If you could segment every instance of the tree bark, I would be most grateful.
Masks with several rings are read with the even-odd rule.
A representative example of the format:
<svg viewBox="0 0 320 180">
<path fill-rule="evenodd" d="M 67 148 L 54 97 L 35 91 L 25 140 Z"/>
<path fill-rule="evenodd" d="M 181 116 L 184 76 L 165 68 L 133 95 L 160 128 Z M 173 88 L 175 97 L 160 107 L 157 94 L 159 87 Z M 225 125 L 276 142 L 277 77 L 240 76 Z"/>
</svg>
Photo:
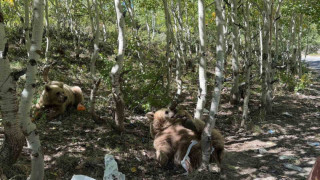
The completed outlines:
<svg viewBox="0 0 320 180">
<path fill-rule="evenodd" d="M 205 21 L 205 5 L 203 0 L 198 0 L 198 11 L 199 15 L 198 20 L 200 47 L 199 62 L 199 84 L 198 95 L 198 99 L 195 111 L 194 118 L 197 119 L 201 120 L 202 119 L 203 111 L 205 107 L 206 101 L 207 89 L 206 64 L 206 56 L 205 58 L 206 52 L 206 45 L 205 38 L 206 40 Z"/>
<path fill-rule="evenodd" d="M 299 18 L 299 22 L 298 37 L 298 43 L 297 41 L 298 47 L 298 51 L 297 49 L 298 57 L 298 63 L 299 65 L 298 70 L 299 78 L 303 77 L 302 76 L 302 64 L 301 45 L 302 29 L 302 25 L 303 21 L 302 23 L 303 14 L 301 13 L 300 12 Z"/>
<path fill-rule="evenodd" d="M 7 41 L 5 33 L 5 27 L 3 19 L 3 15 L 0 7 L 0 100 L 0 108 L 2 116 L 3 121 L 4 133 L 5 138 L 0 150 L 0 176 L 2 172 L 7 172 L 12 170 L 12 166 L 17 160 L 22 150 L 23 145 L 25 141 L 20 125 L 20 120 L 17 113 L 18 111 L 16 91 L 16 83 L 12 72 L 10 67 L 10 63 L 7 57 L 8 49 Z"/>
<path fill-rule="evenodd" d="M 116 58 L 116 63 L 112 68 L 111 72 L 112 92 L 114 101 L 116 105 L 115 116 L 115 120 L 116 126 L 118 130 L 123 131 L 124 129 L 124 101 L 122 95 L 121 88 L 120 75 L 122 70 L 124 58 L 125 48 L 125 38 L 124 23 L 124 19 L 120 0 L 115 0 L 115 6 L 117 18 L 118 36 L 118 54 Z"/>
<path fill-rule="evenodd" d="M 263 3 L 264 7 L 263 16 L 263 32 L 262 43 L 263 41 L 262 48 L 262 72 L 261 76 L 262 82 L 261 88 L 262 87 L 261 99 L 261 103 L 262 107 L 260 113 L 260 119 L 265 120 L 266 115 L 267 111 L 270 111 L 270 105 L 272 105 L 267 102 L 269 76 L 268 60 L 269 56 L 269 38 L 270 34 L 269 27 L 270 23 L 269 25 L 270 18 L 269 20 L 270 4 L 270 0 L 264 0 Z"/>
<path fill-rule="evenodd" d="M 23 132 L 26 137 L 28 146 L 31 150 L 31 155 L 32 169 L 30 177 L 31 180 L 36 180 L 43 179 L 44 175 L 44 167 L 43 154 L 38 133 L 36 131 L 36 125 L 31 122 L 30 115 L 30 111 L 33 97 L 35 89 L 37 68 L 37 63 L 40 57 L 42 37 L 43 33 L 44 5 L 44 0 L 34 0 L 33 7 L 34 8 L 33 13 L 34 14 L 32 34 L 31 45 L 29 53 L 30 55 L 28 61 L 26 77 L 26 82 L 24 90 L 22 91 L 20 104 L 19 105 L 19 117 L 22 124 L 22 128 Z"/>
<path fill-rule="evenodd" d="M 173 44 L 174 48 L 174 52 L 176 61 L 176 79 L 177 89 L 175 97 L 178 100 L 182 92 L 182 78 L 181 80 L 182 72 L 182 62 L 184 62 L 184 52 L 183 31 L 182 33 L 183 30 L 180 7 L 181 3 L 179 0 L 177 2 L 176 6 L 174 5 L 173 0 L 171 0 L 171 7 L 174 20 L 175 29 L 176 33 L 175 40 Z"/>
<path fill-rule="evenodd" d="M 250 18 L 250 13 L 249 9 L 251 9 L 251 4 L 247 1 L 245 5 L 245 17 L 244 15 L 245 25 L 245 48 L 246 52 L 245 71 L 246 74 L 245 79 L 245 96 L 243 104 L 243 111 L 241 125 L 239 126 L 244 127 L 245 123 L 248 119 L 249 105 L 250 93 L 250 87 L 251 63 L 251 58 L 252 47 L 251 43 L 252 43 L 251 37 Z"/>
<path fill-rule="evenodd" d="M 167 92 L 168 96 L 170 95 L 171 77 L 171 56 L 170 58 L 171 51 L 171 47 L 170 49 L 171 44 L 174 39 L 175 38 L 171 35 L 173 34 L 172 31 L 171 19 L 170 14 L 168 8 L 167 0 L 163 0 L 164 9 L 165 13 L 166 31 L 166 50 L 167 68 L 168 66 L 167 73 Z"/>
<path fill-rule="evenodd" d="M 93 81 L 92 82 L 93 86 L 91 90 L 90 97 L 90 112 L 92 116 L 93 119 L 97 121 L 98 119 L 98 118 L 95 112 L 96 93 L 100 83 L 100 79 L 98 80 L 97 81 L 96 72 L 96 61 L 98 57 L 99 53 L 99 46 L 100 32 L 99 23 L 100 21 L 99 16 L 99 12 L 98 5 L 96 0 L 93 0 L 93 4 L 95 11 L 95 21 L 94 44 L 94 50 L 91 57 L 90 68 L 90 73 Z"/>
<path fill-rule="evenodd" d="M 209 119 L 206 123 L 205 127 L 203 131 L 201 139 L 202 157 L 202 163 L 201 168 L 207 167 L 209 163 L 211 152 L 212 147 L 211 146 L 211 142 L 212 136 L 211 138 L 212 129 L 214 128 L 216 120 L 216 114 L 217 114 L 220 101 L 221 90 L 223 82 L 224 76 L 224 60 L 225 54 L 224 50 L 225 42 L 224 32 L 225 16 L 222 5 L 222 0 L 217 0 L 215 1 L 216 5 L 216 17 L 217 35 L 216 52 L 217 56 L 217 60 L 215 70 L 215 85 L 213 93 L 213 97 L 211 101 L 211 105 L 209 115 Z"/>
<path fill-rule="evenodd" d="M 49 14 L 48 10 L 50 9 L 48 9 L 49 3 L 48 5 L 49 1 L 47 0 L 45 0 L 45 14 L 46 30 L 46 42 L 45 57 L 47 63 L 48 61 L 49 52 L 50 44 L 50 36 L 49 21 L 49 17 L 48 13 Z"/>
<path fill-rule="evenodd" d="M 239 23 L 237 19 L 238 14 L 237 11 L 238 6 L 237 3 L 238 0 L 232 0 L 231 3 L 231 8 L 232 30 L 232 59 L 233 79 L 233 85 L 231 91 L 231 104 L 237 104 L 239 101 L 239 65 L 238 59 L 239 39 L 239 32 L 238 25 Z"/>
<path fill-rule="evenodd" d="M 24 27 L 25 44 L 27 51 L 30 49 L 30 37 L 29 33 L 30 25 L 29 26 L 30 21 L 29 18 L 30 20 L 29 15 L 29 2 L 30 2 L 29 0 L 25 0 L 24 5 L 25 14 Z"/>
<path fill-rule="evenodd" d="M 94 52 L 92 53 L 90 65 L 90 72 L 92 77 L 95 77 L 96 73 L 96 59 L 98 58 L 99 48 L 100 29 L 99 26 L 100 21 L 99 17 L 99 13 L 98 6 L 96 0 L 93 0 L 93 5 L 95 10 L 95 14 L 94 16 L 95 20 L 95 24 L 92 32 L 94 35 Z"/>
</svg>

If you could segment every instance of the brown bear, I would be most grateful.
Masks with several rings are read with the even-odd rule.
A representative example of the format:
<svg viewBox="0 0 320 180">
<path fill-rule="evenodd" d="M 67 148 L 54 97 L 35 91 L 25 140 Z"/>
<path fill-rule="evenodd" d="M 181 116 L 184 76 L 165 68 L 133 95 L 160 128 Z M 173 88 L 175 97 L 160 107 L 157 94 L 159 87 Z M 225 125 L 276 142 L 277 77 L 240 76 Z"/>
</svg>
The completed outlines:
<svg viewBox="0 0 320 180">
<path fill-rule="evenodd" d="M 157 159 L 160 163 L 160 165 L 165 165 L 173 156 L 176 163 L 180 162 L 184 156 L 192 140 L 196 140 L 200 143 L 202 132 L 204 128 L 205 124 L 203 121 L 194 119 L 192 117 L 187 111 L 183 110 L 179 110 L 176 112 L 165 108 L 159 110 L 155 112 L 150 112 L 146 115 L 151 121 L 150 126 L 150 130 L 151 136 L 155 138 L 154 142 L 154 146 L 157 151 Z M 213 154 L 211 156 L 211 161 L 215 159 L 220 168 L 224 150 L 224 138 L 218 130 L 214 129 L 213 128 L 211 137 L 212 139 L 211 143 L 214 148 Z M 191 150 L 190 159 L 191 165 L 191 169 L 197 168 L 201 161 L 201 146 L 198 142 Z M 197 155 L 191 155 L 195 150 Z"/>
<path fill-rule="evenodd" d="M 41 95 L 39 102 L 36 104 L 36 108 L 39 109 L 45 108 L 50 110 L 51 111 L 48 116 L 50 120 L 51 119 L 59 115 L 64 113 L 67 107 L 71 106 L 75 106 L 75 107 L 79 104 L 83 102 L 83 95 L 80 87 L 76 86 L 69 86 L 63 83 L 63 82 L 56 81 L 52 81 L 45 85 L 45 86 L 44 90 Z"/>
<path fill-rule="evenodd" d="M 188 148 L 192 140 L 198 140 L 197 135 L 193 131 L 186 128 L 181 125 L 173 125 L 156 134 L 154 141 L 154 147 L 156 150 L 156 158 L 158 162 L 159 162 L 161 166 L 165 166 L 170 160 L 174 160 L 174 164 L 181 165 L 181 162 L 186 154 Z M 188 166 L 188 172 L 192 171 L 199 167 L 201 160 L 201 147 L 200 143 L 199 143 L 192 147 L 189 156 L 190 160 Z"/>
</svg>

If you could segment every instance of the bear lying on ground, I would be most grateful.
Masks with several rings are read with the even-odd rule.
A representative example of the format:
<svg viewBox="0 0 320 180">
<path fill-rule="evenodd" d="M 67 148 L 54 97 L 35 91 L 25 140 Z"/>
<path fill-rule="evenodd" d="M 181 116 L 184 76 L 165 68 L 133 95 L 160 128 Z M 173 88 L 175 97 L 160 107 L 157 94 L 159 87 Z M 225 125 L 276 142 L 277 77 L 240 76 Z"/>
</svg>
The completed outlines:
<svg viewBox="0 0 320 180">
<path fill-rule="evenodd" d="M 69 86 L 63 83 L 63 82 L 56 81 L 52 81 L 47 84 L 46 84 L 39 101 L 36 105 L 36 108 L 39 109 L 45 108 L 50 110 L 50 113 L 48 114 L 48 118 L 51 119 L 59 115 L 64 113 L 69 106 L 73 106 L 75 107 L 79 104 L 83 102 L 83 95 L 80 87 L 76 86 Z"/>
<path fill-rule="evenodd" d="M 175 164 L 179 164 L 185 155 L 188 148 L 192 140 L 198 141 L 199 143 L 193 146 L 189 155 L 190 159 L 190 171 L 194 170 L 200 165 L 201 161 L 201 154 L 202 154 L 200 142 L 202 132 L 204 128 L 205 124 L 203 121 L 194 119 L 192 117 L 189 113 L 183 110 L 178 110 L 177 112 L 167 109 L 161 109 L 155 112 L 150 112 L 145 115 L 151 120 L 150 127 L 150 132 L 152 137 L 154 137 L 154 147 L 156 150 L 156 157 L 161 166 L 165 166 L 170 159 L 174 158 Z M 224 138 L 218 130 L 214 129 L 213 128 L 211 138 L 211 144 L 214 148 L 213 153 L 210 158 L 211 161 L 215 160 L 220 168 L 224 150 Z"/>
</svg>

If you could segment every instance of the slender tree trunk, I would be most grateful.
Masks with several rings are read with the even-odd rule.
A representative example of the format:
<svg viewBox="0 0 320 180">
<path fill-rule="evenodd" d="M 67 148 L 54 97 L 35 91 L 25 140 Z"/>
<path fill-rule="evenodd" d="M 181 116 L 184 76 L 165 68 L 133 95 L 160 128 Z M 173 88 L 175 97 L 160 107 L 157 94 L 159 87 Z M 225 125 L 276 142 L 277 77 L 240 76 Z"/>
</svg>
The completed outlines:
<svg viewBox="0 0 320 180">
<path fill-rule="evenodd" d="M 207 85 L 206 80 L 207 82 L 206 71 L 206 56 L 205 58 L 206 50 L 206 44 L 205 39 L 206 41 L 205 21 L 205 5 L 203 0 L 198 0 L 198 14 L 199 12 L 198 21 L 200 46 L 199 69 L 199 80 L 198 99 L 194 116 L 195 119 L 202 119 L 203 111 L 205 107 L 206 101 L 207 89 Z"/>
<path fill-rule="evenodd" d="M 251 43 L 252 43 L 251 37 L 250 18 L 250 14 L 251 4 L 247 1 L 245 5 L 245 14 L 244 18 L 245 22 L 245 47 L 246 52 L 245 71 L 246 74 L 245 79 L 245 96 L 243 104 L 243 112 L 242 116 L 241 127 L 244 127 L 245 123 L 248 119 L 249 106 L 250 92 L 250 87 L 251 63 L 251 58 L 252 47 Z"/>
<path fill-rule="evenodd" d="M 233 79 L 233 85 L 231 91 L 231 104 L 237 104 L 239 101 L 239 65 L 238 58 L 239 40 L 239 36 L 238 31 L 239 33 L 238 24 L 239 24 L 237 18 L 238 15 L 237 10 L 238 7 L 237 2 L 239 0 L 232 0 L 231 3 L 232 12 L 231 10 L 232 28 L 232 59 Z"/>
<path fill-rule="evenodd" d="M 306 59 L 306 57 L 309 51 L 309 37 L 308 39 L 311 29 L 312 28 L 309 28 L 306 36 L 307 41 L 306 45 L 305 54 L 305 58 L 303 59 Z"/>
<path fill-rule="evenodd" d="M 298 47 L 298 51 L 297 49 L 298 57 L 298 61 L 299 67 L 298 72 L 300 79 L 302 76 L 302 64 L 301 45 L 302 28 L 302 21 L 303 15 L 304 14 L 300 13 L 299 18 L 299 22 L 298 37 L 298 43 L 297 41 Z"/>
<path fill-rule="evenodd" d="M 176 79 L 177 89 L 175 97 L 178 100 L 182 92 L 182 81 L 181 77 L 182 73 L 182 63 L 184 60 L 183 50 L 184 48 L 183 42 L 182 27 L 182 23 L 180 12 L 180 4 L 179 0 L 178 1 L 175 9 L 175 6 L 173 2 L 173 0 L 171 0 L 171 5 L 174 21 L 175 28 L 176 34 L 174 44 L 173 42 L 175 53 L 174 51 L 176 62 Z"/>
<path fill-rule="evenodd" d="M 154 39 L 155 33 L 156 19 L 155 13 L 156 12 L 152 11 L 152 41 Z"/>
<path fill-rule="evenodd" d="M 186 43 L 188 47 L 187 47 L 189 55 L 190 60 L 190 62 L 192 57 L 191 44 L 191 36 L 189 24 L 189 20 L 188 7 L 188 1 L 185 1 L 185 8 L 186 24 L 186 29 L 185 42 L 189 42 L 190 43 Z"/>
<path fill-rule="evenodd" d="M 103 17 L 104 13 L 105 13 L 103 8 L 104 6 L 103 2 L 102 1 L 104 0 L 101 0 L 99 1 L 101 14 L 102 19 L 101 17 L 103 24 L 103 41 L 106 42 L 108 34 L 107 36 L 107 28 L 106 23 L 104 17 L 103 19 L 104 15 Z"/>
<path fill-rule="evenodd" d="M 46 30 L 46 43 L 45 58 L 47 63 L 48 61 L 49 52 L 50 44 L 50 36 L 49 21 L 48 9 L 49 3 L 48 5 L 49 1 L 47 0 L 45 0 L 45 14 Z"/>
<path fill-rule="evenodd" d="M 172 35 L 173 34 L 172 31 L 171 19 L 170 14 L 168 8 L 167 0 L 163 0 L 165 14 L 166 28 L 166 50 L 167 68 L 168 66 L 167 73 L 167 91 L 168 97 L 170 93 L 171 79 L 171 70 L 172 72 L 171 65 L 171 60 L 170 53 L 171 55 L 171 50 L 170 46 L 174 38 Z"/>
<path fill-rule="evenodd" d="M 270 21 L 269 17 L 270 9 L 270 0 L 264 0 L 264 4 L 263 21 L 263 39 L 262 37 L 263 42 L 262 49 L 263 49 L 262 60 L 262 73 L 261 77 L 262 81 L 262 86 L 261 100 L 262 104 L 261 113 L 261 119 L 265 121 L 266 113 L 271 110 L 271 104 L 268 103 L 267 99 L 268 94 L 269 82 L 270 71 L 268 62 L 269 58 L 269 43 L 270 33 L 269 29 Z"/>
<path fill-rule="evenodd" d="M 0 149 L 0 177 L 2 172 L 8 172 L 12 170 L 12 166 L 17 160 L 22 150 L 25 141 L 20 125 L 20 120 L 17 113 L 18 111 L 16 91 L 16 81 L 14 78 L 14 74 L 11 72 L 10 63 L 7 57 L 8 50 L 8 46 L 5 31 L 4 18 L 0 7 L 0 100 L 0 109 L 3 121 L 4 133 L 5 138 L 3 143 Z"/>
<path fill-rule="evenodd" d="M 217 56 L 217 60 L 215 70 L 215 85 L 211 102 L 211 105 L 209 115 L 209 119 L 206 123 L 205 127 L 203 131 L 201 140 L 202 154 L 202 163 L 201 168 L 207 167 L 209 163 L 211 153 L 212 145 L 211 147 L 211 142 L 212 136 L 211 138 L 212 129 L 214 128 L 216 120 L 215 116 L 217 114 L 220 101 L 221 90 L 223 82 L 224 76 L 224 56 L 225 58 L 224 51 L 225 41 L 224 32 L 225 18 L 225 14 L 223 14 L 223 11 L 222 0 L 217 0 L 215 1 L 216 5 L 216 19 L 217 35 L 216 52 Z"/>
<path fill-rule="evenodd" d="M 57 40 L 58 38 L 60 43 L 61 41 L 60 37 L 61 25 L 61 17 L 59 11 L 59 0 L 55 0 L 55 12 L 57 20 Z"/>
<path fill-rule="evenodd" d="M 92 81 L 93 87 L 91 90 L 90 97 L 90 112 L 93 118 L 97 120 L 95 112 L 95 109 L 96 93 L 100 83 L 100 79 L 98 80 L 96 80 L 96 61 L 98 57 L 99 49 L 99 44 L 100 32 L 99 23 L 100 21 L 99 16 L 99 12 L 98 5 L 96 0 L 93 0 L 93 4 L 95 11 L 95 21 L 94 44 L 94 52 L 92 53 L 90 67 L 90 72 L 93 82 Z"/>
<path fill-rule="evenodd" d="M 39 51 L 41 51 L 41 46 L 43 31 L 44 7 L 44 0 L 34 0 L 33 6 L 34 8 L 33 14 L 34 14 L 31 45 L 29 54 L 30 54 L 27 67 L 26 82 L 24 90 L 22 91 L 20 104 L 19 107 L 19 117 L 22 124 L 22 128 L 23 132 L 27 139 L 28 147 L 31 151 L 31 155 L 32 169 L 30 177 L 31 180 L 36 180 L 43 179 L 44 175 L 44 165 L 42 148 L 40 142 L 39 135 L 36 131 L 36 125 L 31 122 L 30 115 L 30 111 L 33 97 L 35 89 L 37 68 L 37 63 L 40 58 Z"/>
<path fill-rule="evenodd" d="M 269 33 L 268 46 L 268 62 L 266 67 L 266 71 L 267 89 L 267 94 L 266 98 L 267 104 L 266 108 L 268 114 L 272 112 L 272 106 L 273 92 L 273 88 L 271 83 L 272 79 L 273 70 L 272 66 L 273 62 L 273 58 L 271 56 L 272 39 L 273 25 L 273 20 L 272 22 L 273 17 L 272 15 L 274 14 L 273 11 L 274 0 L 271 0 L 271 4 L 267 4 L 269 5 L 268 18 L 269 28 L 267 33 Z"/>
<path fill-rule="evenodd" d="M 29 15 L 29 2 L 30 2 L 29 0 L 25 0 L 24 4 L 25 14 L 24 28 L 25 44 L 27 51 L 30 49 L 30 38 L 29 31 L 30 27 L 29 22 L 30 24 Z"/>
<path fill-rule="evenodd" d="M 291 63 L 293 66 L 291 70 L 292 75 L 293 74 L 296 74 L 298 69 L 297 63 L 297 59 L 296 55 L 297 51 L 296 32 L 297 28 L 296 27 L 296 16 L 295 12 L 293 12 L 292 21 L 292 26 L 291 43 L 292 46 L 291 51 Z"/>
<path fill-rule="evenodd" d="M 264 22 L 260 23 L 260 17 L 259 19 L 259 23 L 258 21 L 259 27 L 259 32 L 260 48 L 260 60 L 259 58 L 260 66 L 260 73 L 262 79 L 263 67 L 263 30 L 264 32 L 262 25 L 260 25 Z"/>
<path fill-rule="evenodd" d="M 274 57 L 275 63 L 278 63 L 279 59 L 279 37 L 280 35 L 278 34 L 282 32 L 280 31 L 279 33 L 280 28 L 279 26 L 279 22 L 281 15 L 281 3 L 284 1 L 280 0 L 279 1 L 276 12 L 275 17 L 275 59 Z"/>
<path fill-rule="evenodd" d="M 148 50 L 150 47 L 151 35 L 149 22 L 149 18 L 150 16 L 148 11 L 146 18 L 146 24 L 148 36 Z"/>
<path fill-rule="evenodd" d="M 289 27 L 289 37 L 290 39 L 288 45 L 288 52 L 289 54 L 287 64 L 287 71 L 288 75 L 291 75 L 295 73 L 296 67 L 295 62 L 296 64 L 296 53 L 295 34 L 295 26 L 296 21 L 295 18 L 295 14 L 294 11 L 291 18 L 291 22 Z"/>
<path fill-rule="evenodd" d="M 116 64 L 112 67 L 111 74 L 112 90 L 113 98 L 116 104 L 115 119 L 116 126 L 118 130 L 123 131 L 124 129 L 124 101 L 122 96 L 121 87 L 120 75 L 122 70 L 124 58 L 125 48 L 125 38 L 124 23 L 124 19 L 122 11 L 121 2 L 120 0 L 115 0 L 115 6 L 117 18 L 118 36 L 118 54 L 116 58 Z"/>
<path fill-rule="evenodd" d="M 228 14 L 227 11 L 227 6 L 224 6 L 223 9 L 223 14 L 225 14 L 225 21 L 224 30 L 225 44 L 224 48 L 225 56 L 225 60 L 224 65 L 226 68 L 227 64 L 227 59 L 229 50 L 229 46 L 228 31 L 229 19 L 230 19 Z"/>
<path fill-rule="evenodd" d="M 90 72 L 93 78 L 94 76 L 95 78 L 96 70 L 96 59 L 98 58 L 99 48 L 100 29 L 99 26 L 100 21 L 99 17 L 99 13 L 98 6 L 96 0 L 93 0 L 93 4 L 95 11 L 95 16 L 94 14 L 95 21 L 95 25 L 93 29 L 93 30 L 96 30 L 92 32 L 94 35 L 94 51 L 91 57 L 90 68 Z"/>
<path fill-rule="evenodd" d="M 87 4 L 88 8 L 89 17 L 91 25 L 92 32 L 94 33 L 95 32 L 93 18 L 91 7 L 92 9 L 92 7 L 90 3 L 90 0 L 87 0 Z"/>
</svg>

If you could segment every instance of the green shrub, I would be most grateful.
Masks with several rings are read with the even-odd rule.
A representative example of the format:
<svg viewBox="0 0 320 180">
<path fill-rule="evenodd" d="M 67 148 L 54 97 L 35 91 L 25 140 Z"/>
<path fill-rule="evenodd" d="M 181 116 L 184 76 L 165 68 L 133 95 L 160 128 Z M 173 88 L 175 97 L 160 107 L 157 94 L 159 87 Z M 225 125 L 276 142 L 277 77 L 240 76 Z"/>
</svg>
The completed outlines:
<svg viewBox="0 0 320 180">
<path fill-rule="evenodd" d="M 302 91 L 311 84 L 311 73 L 305 73 L 307 74 L 303 74 L 301 78 L 298 80 L 297 85 L 296 85 L 294 90 L 296 91 L 294 92 Z"/>
</svg>

